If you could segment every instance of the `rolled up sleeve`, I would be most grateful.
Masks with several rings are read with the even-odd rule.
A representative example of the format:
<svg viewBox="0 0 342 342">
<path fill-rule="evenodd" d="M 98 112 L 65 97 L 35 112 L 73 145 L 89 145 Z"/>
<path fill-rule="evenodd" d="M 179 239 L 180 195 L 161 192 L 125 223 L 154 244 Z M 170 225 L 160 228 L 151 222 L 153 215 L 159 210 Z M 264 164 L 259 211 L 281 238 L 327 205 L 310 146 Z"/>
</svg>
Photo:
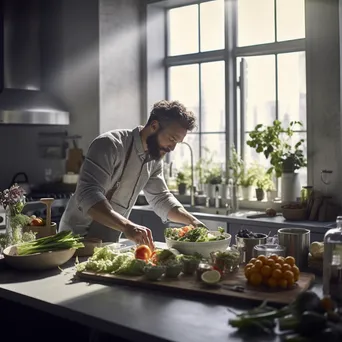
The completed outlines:
<svg viewBox="0 0 342 342">
<path fill-rule="evenodd" d="M 164 179 L 163 172 L 163 162 L 161 161 L 156 165 L 155 169 L 149 179 L 143 190 L 147 201 L 152 207 L 156 214 L 160 217 L 163 222 L 166 222 L 168 218 L 168 214 L 171 209 L 175 207 L 182 207 L 182 205 L 171 193 L 168 188 Z"/>
<path fill-rule="evenodd" d="M 100 136 L 93 141 L 90 146 L 81 169 L 75 195 L 76 202 L 79 210 L 86 214 L 88 213 L 89 209 L 97 203 L 106 199 L 106 189 L 109 189 L 111 182 L 111 176 L 117 152 L 115 141 L 111 137 L 105 136 Z"/>
</svg>

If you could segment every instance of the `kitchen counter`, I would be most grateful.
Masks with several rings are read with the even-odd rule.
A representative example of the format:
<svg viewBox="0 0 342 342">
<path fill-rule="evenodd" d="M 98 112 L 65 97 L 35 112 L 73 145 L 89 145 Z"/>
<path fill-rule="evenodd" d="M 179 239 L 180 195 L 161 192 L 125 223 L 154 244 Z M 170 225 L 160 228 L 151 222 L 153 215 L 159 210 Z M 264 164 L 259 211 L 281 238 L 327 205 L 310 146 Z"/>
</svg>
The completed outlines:
<svg viewBox="0 0 342 342">
<path fill-rule="evenodd" d="M 234 300 L 217 303 L 212 301 L 194 300 L 180 296 L 176 297 L 170 294 L 127 287 L 129 286 L 90 284 L 83 282 L 73 281 L 74 267 L 72 261 L 64 267 L 62 272 L 58 270 L 35 274 L 18 272 L 13 270 L 0 270 L 0 298 L 25 305 L 44 312 L 76 322 L 97 330 L 109 333 L 120 338 L 124 338 L 129 341 L 138 341 L 145 340 L 163 342 L 167 341 L 182 342 L 202 342 L 213 341 L 217 342 L 236 341 L 244 341 L 244 339 L 235 333 L 235 329 L 229 327 L 226 321 L 234 315 L 227 310 L 228 307 L 238 312 L 252 307 L 253 303 L 248 301 Z M 269 341 L 263 337 L 258 339 L 249 337 L 247 341 Z M 316 284 L 313 288 L 317 293 L 321 293 L 321 284 Z M 276 338 L 269 340 L 270 341 L 280 341 Z"/>
<path fill-rule="evenodd" d="M 232 214 L 224 215 L 200 212 L 204 208 L 198 207 L 192 207 L 185 205 L 183 206 L 191 212 L 194 216 L 200 220 L 212 220 L 216 222 L 225 222 L 229 224 L 249 225 L 258 226 L 264 226 L 277 228 L 284 227 L 295 227 L 308 228 L 313 232 L 317 232 L 324 233 L 333 226 L 335 226 L 335 222 L 328 222 L 306 221 L 289 221 L 285 220 L 283 216 L 270 217 L 254 218 L 247 218 L 251 215 L 260 214 L 260 212 L 249 210 L 242 210 Z M 143 206 L 134 206 L 132 210 L 141 211 L 152 211 L 152 207 L 147 205 Z"/>
</svg>

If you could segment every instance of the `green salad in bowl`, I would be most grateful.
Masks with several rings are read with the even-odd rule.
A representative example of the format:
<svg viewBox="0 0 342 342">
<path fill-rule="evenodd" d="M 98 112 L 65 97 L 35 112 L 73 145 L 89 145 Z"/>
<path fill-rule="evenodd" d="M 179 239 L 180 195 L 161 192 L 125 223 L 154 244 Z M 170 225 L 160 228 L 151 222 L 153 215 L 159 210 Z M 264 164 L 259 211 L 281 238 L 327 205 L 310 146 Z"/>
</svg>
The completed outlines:
<svg viewBox="0 0 342 342">
<path fill-rule="evenodd" d="M 219 227 L 216 231 L 211 230 L 211 231 L 203 227 L 198 227 L 187 226 L 180 228 L 166 228 L 164 234 L 166 243 L 169 248 L 173 248 L 185 255 L 193 255 L 197 253 L 201 255 L 205 258 L 210 258 L 210 252 L 225 251 L 229 247 L 231 240 L 231 235 L 225 232 L 223 228 Z"/>
</svg>

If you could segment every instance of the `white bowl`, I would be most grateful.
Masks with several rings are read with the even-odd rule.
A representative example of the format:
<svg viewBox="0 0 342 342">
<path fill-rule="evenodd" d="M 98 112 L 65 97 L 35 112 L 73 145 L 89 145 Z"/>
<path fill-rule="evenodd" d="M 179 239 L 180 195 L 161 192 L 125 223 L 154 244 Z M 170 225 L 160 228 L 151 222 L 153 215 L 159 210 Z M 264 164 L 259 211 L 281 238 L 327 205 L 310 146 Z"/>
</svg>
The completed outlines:
<svg viewBox="0 0 342 342">
<path fill-rule="evenodd" d="M 210 253 L 213 252 L 219 251 L 223 252 L 227 250 L 230 244 L 231 240 L 231 235 L 227 233 L 224 233 L 225 239 L 216 241 L 202 242 L 194 242 L 176 241 L 165 237 L 166 245 L 167 243 L 168 248 L 173 248 L 177 250 L 181 253 L 187 255 L 191 255 L 195 253 L 199 253 L 205 258 L 210 258 Z M 210 234 L 217 236 L 221 234 L 220 232 L 216 231 L 209 231 Z"/>
<path fill-rule="evenodd" d="M 14 246 L 10 246 L 4 249 L 3 253 L 5 261 L 8 265 L 19 270 L 46 270 L 55 268 L 62 265 L 71 259 L 75 253 L 76 249 L 69 249 L 39 253 L 28 255 L 21 256 L 17 255 L 17 248 L 14 244 Z"/>
</svg>

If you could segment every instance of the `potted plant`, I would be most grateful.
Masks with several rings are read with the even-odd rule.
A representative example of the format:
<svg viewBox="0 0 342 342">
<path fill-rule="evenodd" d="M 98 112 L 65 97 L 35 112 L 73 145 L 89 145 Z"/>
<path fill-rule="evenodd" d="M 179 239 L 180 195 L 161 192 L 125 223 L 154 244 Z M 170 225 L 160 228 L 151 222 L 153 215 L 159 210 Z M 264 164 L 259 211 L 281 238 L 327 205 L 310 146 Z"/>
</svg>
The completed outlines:
<svg viewBox="0 0 342 342">
<path fill-rule="evenodd" d="M 176 183 L 178 188 L 178 191 L 179 195 L 184 195 L 186 194 L 187 186 L 189 185 L 189 181 L 187 177 L 186 176 L 185 172 L 178 172 L 176 179 Z"/>
<path fill-rule="evenodd" d="M 304 139 L 300 139 L 294 143 L 292 141 L 296 126 L 300 128 L 303 124 L 298 121 L 292 121 L 287 128 L 284 128 L 279 120 L 275 120 L 271 126 L 265 126 L 262 124 L 257 125 L 253 131 L 249 133 L 250 138 L 247 142 L 247 145 L 255 149 L 259 153 L 263 153 L 265 157 L 269 160 L 271 165 L 267 172 L 270 174 L 274 173 L 276 177 L 282 177 L 282 197 L 283 201 L 290 201 L 295 200 L 300 191 L 300 186 L 298 178 L 298 170 L 307 165 L 303 150 Z"/>
<path fill-rule="evenodd" d="M 206 195 L 210 198 L 215 198 L 215 196 L 218 189 L 219 194 L 221 192 L 222 176 L 222 170 L 218 167 L 214 167 L 207 171 L 204 179 L 204 183 L 206 190 Z"/>
<path fill-rule="evenodd" d="M 274 189 L 274 183 L 272 180 L 272 174 L 267 173 L 266 169 L 262 166 L 261 165 L 257 165 L 255 166 L 255 170 L 256 182 L 255 180 L 256 187 L 255 192 L 256 190 L 256 197 L 258 201 L 262 201 L 265 197 L 265 192 L 271 191 L 271 189 Z"/>
<path fill-rule="evenodd" d="M 245 200 L 249 200 L 253 197 L 252 192 L 252 186 L 254 185 L 256 177 L 254 168 L 247 168 L 244 163 L 241 169 L 241 172 L 239 177 L 238 184 L 241 188 L 242 192 L 242 199 Z"/>
</svg>

